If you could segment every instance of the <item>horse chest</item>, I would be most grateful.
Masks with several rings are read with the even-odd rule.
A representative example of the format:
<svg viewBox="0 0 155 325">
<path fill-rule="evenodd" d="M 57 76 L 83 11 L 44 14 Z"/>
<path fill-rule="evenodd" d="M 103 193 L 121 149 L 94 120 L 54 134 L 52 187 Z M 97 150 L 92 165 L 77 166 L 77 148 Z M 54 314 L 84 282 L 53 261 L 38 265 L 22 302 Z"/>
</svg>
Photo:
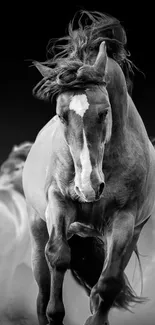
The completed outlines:
<svg viewBox="0 0 155 325">
<path fill-rule="evenodd" d="M 51 122 L 47 124 L 39 134 L 34 144 L 31 149 L 26 161 L 23 172 L 23 186 L 25 195 L 28 202 L 39 214 L 43 219 L 44 217 L 47 204 L 47 195 L 48 189 L 52 184 L 58 191 L 59 187 L 59 184 L 63 178 L 61 175 L 64 175 L 63 168 L 63 163 L 60 164 L 60 160 L 62 162 L 63 159 L 59 159 L 60 151 L 63 157 L 65 151 L 63 143 L 63 139 L 61 137 L 61 132 L 57 129 L 58 123 L 54 122 L 51 126 Z"/>
<path fill-rule="evenodd" d="M 100 201 L 93 203 L 81 203 L 76 206 L 76 221 L 80 222 L 84 224 L 88 224 L 91 225 L 97 229 L 100 229 L 104 218 L 104 215 L 106 204 L 105 200 L 100 200 Z"/>
<path fill-rule="evenodd" d="M 47 174 L 49 169 L 49 163 L 51 160 L 51 151 L 47 150 L 47 148 L 44 144 L 39 141 L 33 145 L 33 146 L 32 150 L 31 150 L 24 167 L 23 174 L 23 186 L 25 194 L 27 200 L 41 215 L 45 213 L 44 212 L 46 208 L 46 193 L 45 191 Z"/>
</svg>

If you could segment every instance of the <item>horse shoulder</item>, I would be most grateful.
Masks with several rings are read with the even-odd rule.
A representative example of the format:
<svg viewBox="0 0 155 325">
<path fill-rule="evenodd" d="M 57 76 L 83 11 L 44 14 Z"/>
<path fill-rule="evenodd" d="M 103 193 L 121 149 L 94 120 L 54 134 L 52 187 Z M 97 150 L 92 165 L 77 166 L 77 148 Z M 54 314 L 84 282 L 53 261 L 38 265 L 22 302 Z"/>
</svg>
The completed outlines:
<svg viewBox="0 0 155 325">
<path fill-rule="evenodd" d="M 23 185 L 25 196 L 27 201 L 40 215 L 44 216 L 46 208 L 47 202 L 47 192 L 48 188 L 54 180 L 53 176 L 56 170 L 57 166 L 57 156 L 59 148 L 62 144 L 62 140 L 61 131 L 60 127 L 59 120 L 56 116 L 45 125 L 44 127 L 39 133 L 30 151 L 24 166 L 23 173 Z"/>
</svg>

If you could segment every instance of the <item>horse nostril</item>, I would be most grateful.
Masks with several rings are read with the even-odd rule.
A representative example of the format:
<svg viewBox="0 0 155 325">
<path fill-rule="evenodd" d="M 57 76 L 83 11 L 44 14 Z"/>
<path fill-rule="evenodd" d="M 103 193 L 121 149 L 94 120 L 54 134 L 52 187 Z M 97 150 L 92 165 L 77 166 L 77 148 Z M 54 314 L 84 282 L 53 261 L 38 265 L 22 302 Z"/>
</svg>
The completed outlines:
<svg viewBox="0 0 155 325">
<path fill-rule="evenodd" d="M 82 194 L 81 193 L 81 192 L 78 186 L 75 186 L 75 190 L 78 195 Z"/>
<path fill-rule="evenodd" d="M 103 191 L 105 184 L 106 183 L 102 182 L 99 187 L 99 195 L 101 195 Z"/>
<path fill-rule="evenodd" d="M 96 199 L 99 199 L 103 191 L 105 183 L 103 181 L 99 186 L 97 191 L 96 194 Z"/>
</svg>

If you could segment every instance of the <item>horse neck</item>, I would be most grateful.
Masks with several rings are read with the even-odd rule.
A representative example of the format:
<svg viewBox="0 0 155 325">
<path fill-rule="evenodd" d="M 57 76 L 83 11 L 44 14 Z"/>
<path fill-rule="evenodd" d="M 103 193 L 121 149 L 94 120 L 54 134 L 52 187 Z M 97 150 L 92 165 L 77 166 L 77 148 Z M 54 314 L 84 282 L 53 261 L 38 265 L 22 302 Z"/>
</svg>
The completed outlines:
<svg viewBox="0 0 155 325">
<path fill-rule="evenodd" d="M 109 96 L 110 102 L 112 110 L 113 128 L 114 134 L 115 132 L 115 137 L 122 137 L 122 135 L 126 121 L 127 114 L 128 108 L 128 94 L 127 90 L 126 81 L 122 70 L 118 64 L 117 63 L 117 62 L 112 59 L 109 58 L 108 61 L 108 71 L 107 69 L 108 81 L 107 89 Z"/>
<path fill-rule="evenodd" d="M 112 137 L 110 142 L 107 146 L 105 152 L 105 166 L 109 166 L 109 167 L 114 165 L 116 170 L 117 162 L 119 166 L 120 162 L 127 170 L 127 166 L 132 166 L 132 171 L 137 165 L 137 161 L 139 160 L 138 166 L 139 170 L 144 171 L 145 169 L 145 164 L 149 164 L 150 159 L 149 148 L 149 139 L 143 122 L 129 94 L 127 94 L 127 101 L 126 114 L 124 114 L 124 119 L 118 123 L 118 129 L 120 125 L 120 129 L 115 130 L 113 129 Z"/>
<path fill-rule="evenodd" d="M 148 140 L 148 136 L 143 122 L 141 117 L 138 112 L 134 104 L 132 99 L 128 93 L 127 88 L 125 77 L 123 72 L 121 68 L 116 61 L 110 58 L 108 60 L 108 72 L 109 82 L 107 88 L 109 96 L 112 109 L 113 129 L 116 138 L 120 136 L 125 135 L 124 133 L 130 126 L 130 124 L 135 131 L 139 130 L 139 136 L 141 136 L 147 140 Z"/>
<path fill-rule="evenodd" d="M 147 136 L 147 132 L 142 119 L 138 112 L 138 110 L 137 110 L 135 105 L 131 97 L 130 96 L 129 94 L 128 97 L 128 119 L 130 118 L 132 124 L 132 128 L 133 127 L 137 128 L 137 125 L 139 125 L 139 131 L 140 129 L 142 133 L 146 136 Z"/>
<path fill-rule="evenodd" d="M 137 110 L 131 97 L 128 94 L 128 106 L 127 123 L 127 127 L 129 128 L 131 127 L 137 135 L 138 137 L 141 141 L 145 147 L 148 147 L 148 140 L 149 140 L 147 132 L 144 124 L 142 119 Z"/>
</svg>

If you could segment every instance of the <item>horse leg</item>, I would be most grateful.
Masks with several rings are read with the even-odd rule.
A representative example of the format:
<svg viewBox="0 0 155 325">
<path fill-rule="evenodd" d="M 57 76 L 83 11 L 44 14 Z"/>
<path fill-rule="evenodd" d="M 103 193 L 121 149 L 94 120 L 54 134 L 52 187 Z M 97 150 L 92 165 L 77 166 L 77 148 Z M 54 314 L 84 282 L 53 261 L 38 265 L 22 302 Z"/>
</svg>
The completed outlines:
<svg viewBox="0 0 155 325">
<path fill-rule="evenodd" d="M 108 324 L 108 313 L 110 309 L 113 305 L 116 298 L 120 293 L 124 286 L 124 281 L 123 272 L 126 265 L 131 256 L 132 253 L 139 235 L 138 232 L 134 237 L 134 230 L 135 218 L 132 213 L 128 212 L 119 212 L 114 215 L 112 224 L 106 235 L 107 243 L 106 253 L 106 257 L 103 268 L 101 274 L 97 283 L 93 288 L 91 292 L 90 300 L 91 310 L 93 311 L 94 315 L 90 317 L 86 322 L 86 325 L 90 325 L 91 324 L 95 325 Z"/>
<path fill-rule="evenodd" d="M 45 221 L 43 220 L 38 216 L 30 225 L 32 237 L 32 266 L 35 279 L 38 285 L 39 293 L 38 291 L 37 304 L 37 314 L 39 322 L 39 325 L 46 325 L 48 322 L 46 315 L 46 310 L 50 295 L 50 275 L 48 266 L 46 260 L 44 250 L 45 252 L 45 246 L 49 238 Z"/>
<path fill-rule="evenodd" d="M 65 272 L 69 268 L 70 264 L 71 257 L 70 248 L 67 241 L 67 234 L 69 226 L 73 219 L 74 214 L 73 210 L 70 205 L 60 199 L 56 194 L 49 190 L 49 202 L 46 211 L 46 219 L 49 235 L 49 240 L 46 246 L 45 253 L 51 276 L 51 280 L 50 297 L 46 312 L 48 320 L 50 325 L 60 325 L 62 324 L 65 313 L 64 307 L 62 299 L 62 288 Z"/>
</svg>

